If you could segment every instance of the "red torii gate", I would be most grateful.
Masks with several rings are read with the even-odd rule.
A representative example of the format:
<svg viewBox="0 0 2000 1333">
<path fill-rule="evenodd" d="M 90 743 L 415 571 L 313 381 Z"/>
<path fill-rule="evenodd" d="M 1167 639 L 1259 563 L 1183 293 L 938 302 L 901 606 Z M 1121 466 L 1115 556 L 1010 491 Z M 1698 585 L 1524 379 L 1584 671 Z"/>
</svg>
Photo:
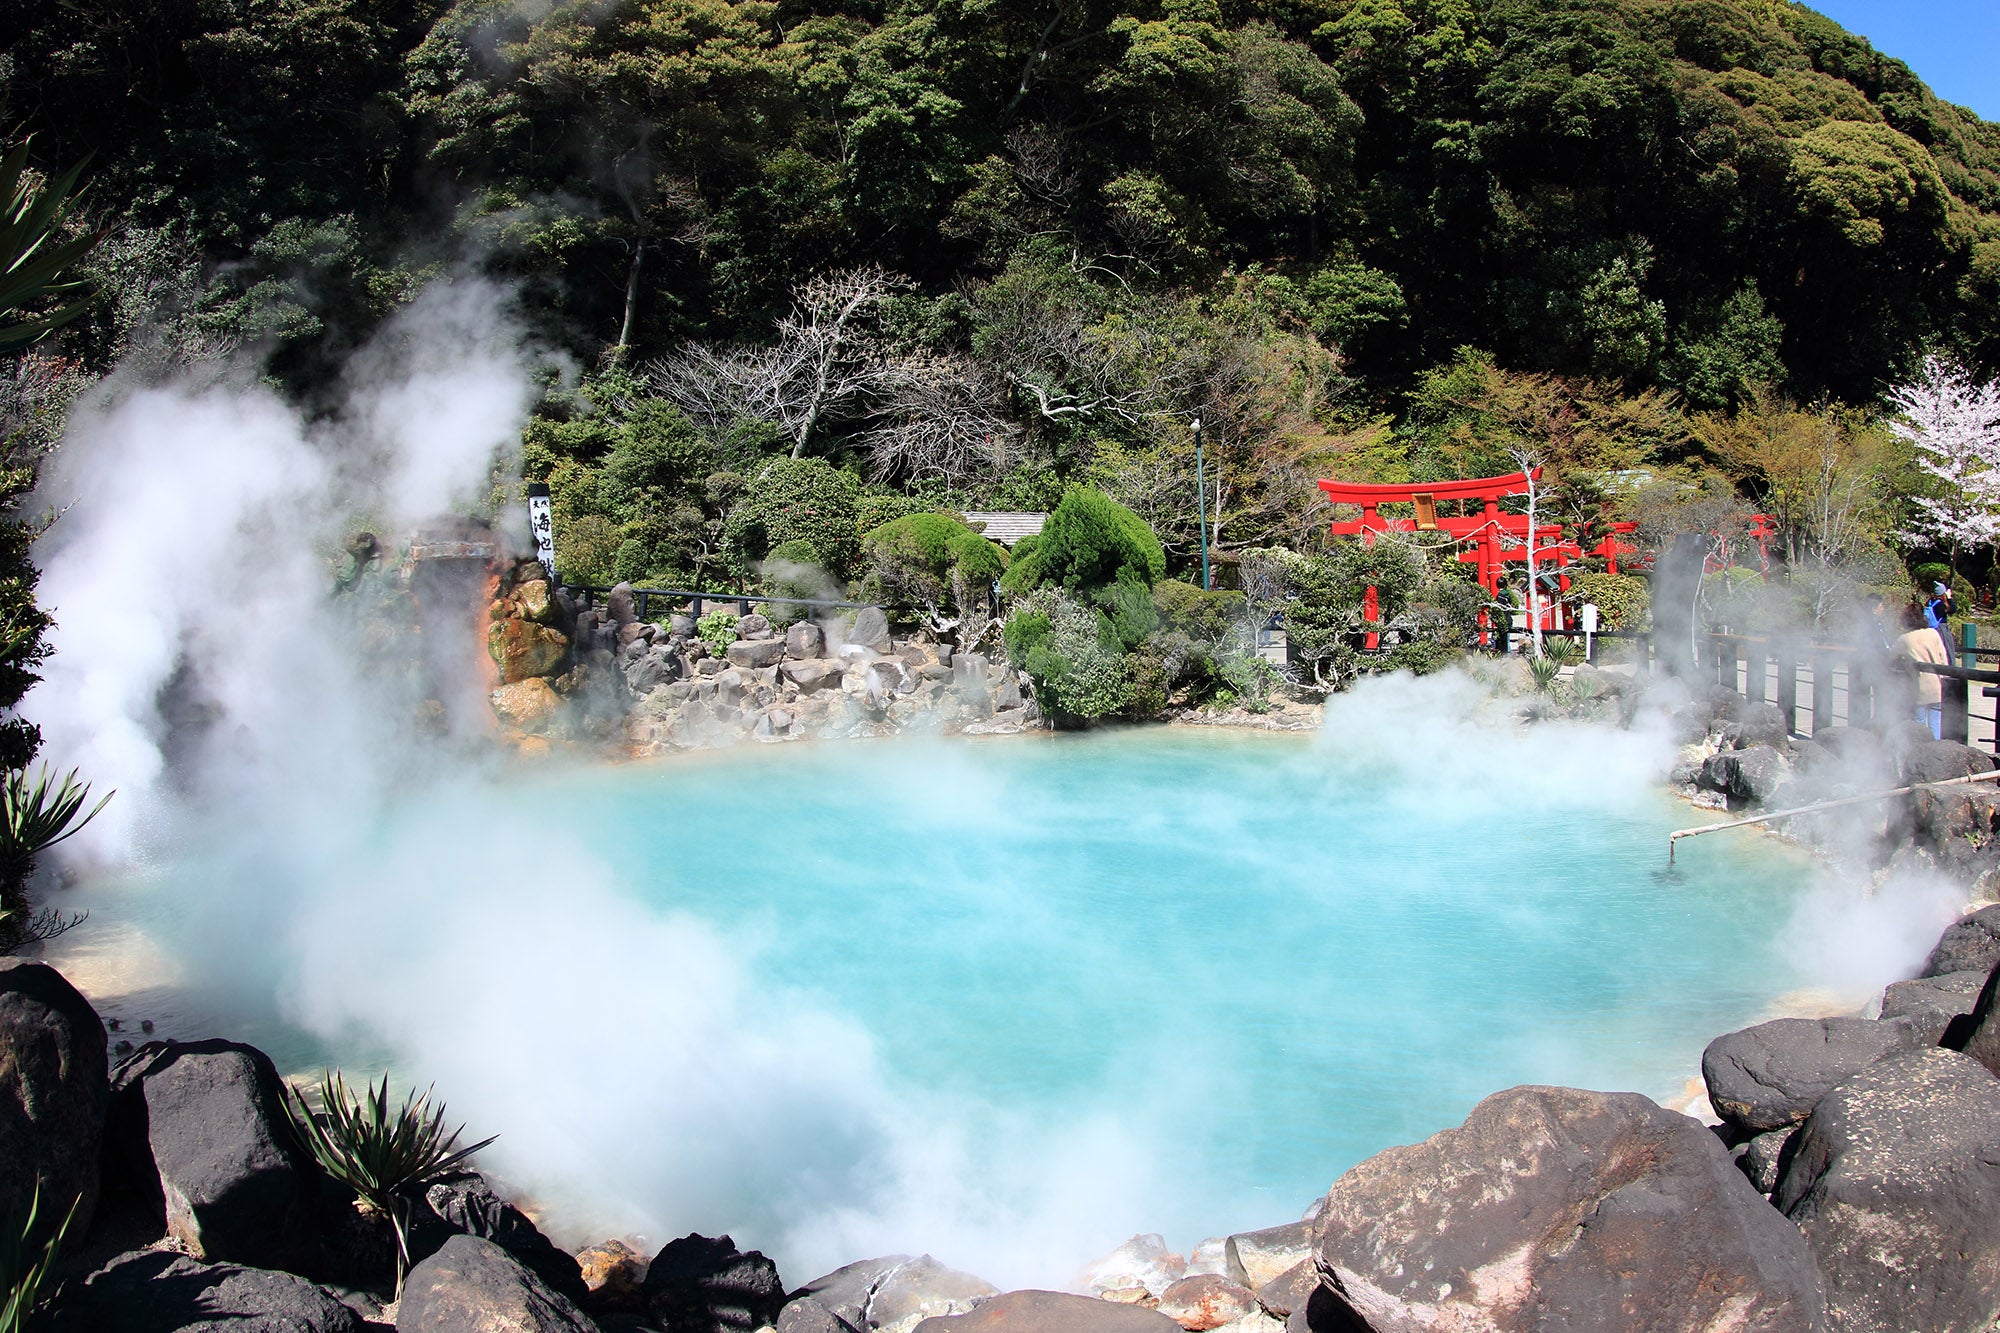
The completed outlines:
<svg viewBox="0 0 2000 1333">
<path fill-rule="evenodd" d="M 1371 546 L 1376 533 L 1391 531 L 1437 531 L 1475 544 L 1474 550 L 1460 554 L 1459 559 L 1477 565 L 1477 579 L 1491 597 L 1499 598 L 1505 562 L 1527 560 L 1529 538 L 1527 517 L 1500 511 L 1500 500 L 1526 494 L 1532 481 L 1539 481 L 1541 469 L 1529 473 L 1428 483 L 1372 484 L 1322 480 L 1317 483 L 1331 503 L 1358 505 L 1362 511 L 1360 520 L 1330 524 L 1332 536 L 1359 536 Z M 1564 541 L 1560 524 L 1537 524 L 1533 539 L 1537 561 L 1544 555 L 1575 559 L 1583 553 L 1578 546 Z M 1440 500 L 1479 501 L 1483 512 L 1473 516 L 1439 517 L 1435 507 Z M 1417 516 L 1410 519 L 1384 519 L 1378 508 L 1387 503 L 1412 503 Z M 1370 625 L 1379 619 L 1378 591 L 1371 585 L 1364 594 L 1363 616 Z M 1614 560 L 1621 547 L 1614 534 L 1608 534 L 1598 553 Z M 1379 646 L 1379 632 L 1370 629 L 1365 640 L 1368 648 Z M 1556 614 L 1556 603 L 1544 612 L 1544 629 Z"/>
</svg>

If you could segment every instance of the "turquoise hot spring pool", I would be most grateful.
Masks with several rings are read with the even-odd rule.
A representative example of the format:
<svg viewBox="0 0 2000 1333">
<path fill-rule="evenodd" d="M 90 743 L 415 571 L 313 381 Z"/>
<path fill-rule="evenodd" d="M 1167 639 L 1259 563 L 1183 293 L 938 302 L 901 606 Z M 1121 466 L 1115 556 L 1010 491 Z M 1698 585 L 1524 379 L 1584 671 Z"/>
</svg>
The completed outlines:
<svg viewBox="0 0 2000 1333">
<path fill-rule="evenodd" d="M 886 1251 L 928 1249 L 1003 1281 L 1041 1281 L 1143 1229 L 1175 1241 L 1288 1220 L 1360 1158 L 1458 1122 L 1481 1096 L 1519 1082 L 1562 1083 L 1680 1098 L 1709 1037 L 1764 1016 L 1784 993 L 1813 983 L 1781 944 L 1814 867 L 1796 851 L 1754 834 L 1696 840 L 1665 877 L 1665 833 L 1701 819 L 1650 781 L 1659 754 L 1636 739 L 1550 729 L 1531 741 L 1442 721 L 1404 728 L 1363 702 L 1344 722 L 1310 738 L 1163 728 L 1000 740 L 762 747 L 636 765 L 566 768 L 412 794 L 362 832 L 312 845 L 210 848 L 99 888 L 110 924 L 73 947 L 86 956 L 136 932 L 174 965 L 106 1004 L 260 1040 L 292 1068 L 385 1066 L 438 1089 L 477 1134 L 500 1133 L 488 1164 L 542 1200 L 572 1238 L 624 1228 L 651 1236 L 730 1229 L 800 1271 Z"/>
</svg>

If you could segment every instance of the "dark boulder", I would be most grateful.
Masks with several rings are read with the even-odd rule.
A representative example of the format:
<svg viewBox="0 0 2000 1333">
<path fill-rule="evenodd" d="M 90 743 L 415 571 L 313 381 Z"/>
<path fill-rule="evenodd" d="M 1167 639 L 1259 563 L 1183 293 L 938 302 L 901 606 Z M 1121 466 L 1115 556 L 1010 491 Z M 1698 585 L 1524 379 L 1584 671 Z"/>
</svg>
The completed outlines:
<svg viewBox="0 0 2000 1333">
<path fill-rule="evenodd" d="M 1734 750 L 1754 746 L 1783 746 L 1789 737 L 1790 727 L 1783 711 L 1776 704 L 1760 701 L 1746 701 L 1723 730 L 1723 743 Z"/>
<path fill-rule="evenodd" d="M 1996 965 L 1984 983 L 1969 1013 L 1952 1020 L 1940 1042 L 1944 1047 L 1964 1053 L 2000 1077 L 2000 1011 L 2000 963 Z"/>
<path fill-rule="evenodd" d="M 1965 916 L 1945 929 L 1918 977 L 1929 978 L 1962 971 L 1989 972 L 2000 959 L 2000 904 L 1986 906 Z"/>
<path fill-rule="evenodd" d="M 1744 749 L 1721 751 L 1704 762 L 1699 782 L 1703 787 L 1724 793 L 1738 803 L 1764 803 L 1785 781 L 1789 774 L 1788 766 L 1777 750 L 1767 745 L 1754 745 Z"/>
<path fill-rule="evenodd" d="M 413 1264 L 442 1248 L 454 1235 L 470 1235 L 497 1245 L 549 1287 L 575 1304 L 582 1305 L 590 1298 L 578 1259 L 554 1245 L 525 1214 L 496 1194 L 482 1174 L 463 1170 L 424 1183 L 420 1203 L 411 1210 L 410 1243 Z"/>
<path fill-rule="evenodd" d="M 738 639 L 759 641 L 771 639 L 774 635 L 774 629 L 769 619 L 761 613 L 753 612 L 740 618 L 736 627 Z"/>
<path fill-rule="evenodd" d="M 886 615 L 879 607 L 862 607 L 856 614 L 844 637 L 847 643 L 860 646 L 877 653 L 888 653 L 893 649 L 893 643 Z"/>
<path fill-rule="evenodd" d="M 1912 745 L 1903 754 L 1902 766 L 1904 781 L 1910 784 L 1942 781 L 1990 772 L 1996 766 L 1993 757 L 1962 743 L 1924 738 Z"/>
<path fill-rule="evenodd" d="M 811 621 L 800 620 L 787 627 L 784 637 L 786 657 L 794 660 L 820 658 L 824 652 L 825 644 L 823 632 L 817 624 Z"/>
<path fill-rule="evenodd" d="M 570 1301 L 554 1291 L 499 1246 L 471 1235 L 458 1235 L 408 1273 L 397 1312 L 396 1333 L 597 1333 L 597 1326 Z"/>
<path fill-rule="evenodd" d="M 52 1308 L 49 1326 L 53 1333 L 264 1333 L 363 1333 L 363 1320 L 327 1290 L 293 1274 L 228 1264 L 205 1264 L 185 1256 L 159 1251 L 139 1251 L 118 1256 L 81 1285 L 66 1289 Z"/>
<path fill-rule="evenodd" d="M 1742 1145 L 1736 1161 L 1746 1176 L 1761 1193 L 1768 1195 L 1775 1190 L 1782 1173 L 1785 1150 L 1798 1133 L 1797 1125 L 1788 1125 L 1755 1136 Z"/>
<path fill-rule="evenodd" d="M 840 1333 L 847 1328 L 866 1333 L 869 1303 L 875 1289 L 887 1274 L 910 1261 L 911 1255 L 893 1255 L 851 1263 L 809 1282 L 790 1296 L 776 1326 L 784 1333 Z"/>
<path fill-rule="evenodd" d="M 736 666 L 748 669 L 758 669 L 775 666 L 785 658 L 785 640 L 766 637 L 758 640 L 740 640 L 727 646 L 724 654 L 728 661 Z"/>
<path fill-rule="evenodd" d="M 161 1211 L 168 1236 L 195 1258 L 270 1267 L 296 1266 L 312 1247 L 312 1172 L 297 1146 L 283 1102 L 283 1086 L 269 1057 L 254 1047 L 222 1040 L 147 1043 L 121 1063 L 113 1078 L 112 1146 L 138 1191 Z"/>
<path fill-rule="evenodd" d="M 603 610 L 603 620 L 618 630 L 632 624 L 637 620 L 635 591 L 630 583 L 620 582 L 607 593 Z"/>
<path fill-rule="evenodd" d="M 1936 1048 L 1920 1048 L 1885 1059 L 1851 1078 L 1823 1098 L 1800 1132 L 1772 1202 L 1801 1228 L 1819 1261 L 1832 1333 L 1916 1329 L 1932 1333 L 1983 1333 L 2000 1314 L 2000 1081 L 1966 1055 Z"/>
<path fill-rule="evenodd" d="M 1317 1333 L 1461 1327 L 1494 1333 L 1561 1328 L 1657 1333 L 1730 1328 L 1743 1333 L 1805 1333 L 1816 1328 L 1820 1304 L 1812 1256 L 1800 1236 L 1737 1171 L 1718 1137 L 1697 1123 L 1639 1096 L 1524 1086 L 1488 1097 L 1462 1126 L 1371 1158 L 1339 1178 L 1329 1195 L 1316 1255 L 1323 1286 L 1309 1301 L 1304 1322 Z"/>
<path fill-rule="evenodd" d="M 1885 989 L 1881 1009 L 1882 1019 L 1902 1018 L 1917 1028 L 1924 1044 L 1937 1044 L 1954 1018 L 1972 1011 L 1988 974 L 1975 969 L 1893 983 Z"/>
<path fill-rule="evenodd" d="M 1022 1290 L 995 1297 L 968 1313 L 956 1316 L 927 1319 L 916 1326 L 916 1333 L 1180 1333 L 1180 1325 L 1156 1311 L 1094 1298 L 1037 1290 Z"/>
<path fill-rule="evenodd" d="M 646 1302 L 667 1333 L 744 1333 L 774 1322 L 787 1300 L 774 1263 L 759 1252 L 741 1253 L 728 1236 L 713 1238 L 692 1234 L 668 1243 L 650 1263 L 644 1285 Z"/>
<path fill-rule="evenodd" d="M 45 1207 L 60 1216 L 75 1202 L 79 1235 L 95 1211 L 99 1188 L 99 1161 L 109 1096 L 105 1027 L 87 1000 L 55 969 L 37 961 L 0 957 L 0 1217 L 22 1215 L 39 1182 Z"/>
<path fill-rule="evenodd" d="M 1315 1263 L 1310 1257 L 1256 1290 L 1257 1299 L 1262 1308 L 1275 1318 L 1282 1319 L 1304 1309 L 1313 1293 L 1320 1285 L 1320 1277 Z"/>
<path fill-rule="evenodd" d="M 1852 1018 L 1774 1020 L 1716 1038 L 1704 1051 L 1701 1069 L 1715 1113 L 1742 1135 L 1756 1135 L 1802 1122 L 1825 1093 L 1851 1075 L 1889 1055 L 1919 1045 L 1921 1035 L 1915 1026 L 1900 1019 L 1881 1021 Z"/>
</svg>

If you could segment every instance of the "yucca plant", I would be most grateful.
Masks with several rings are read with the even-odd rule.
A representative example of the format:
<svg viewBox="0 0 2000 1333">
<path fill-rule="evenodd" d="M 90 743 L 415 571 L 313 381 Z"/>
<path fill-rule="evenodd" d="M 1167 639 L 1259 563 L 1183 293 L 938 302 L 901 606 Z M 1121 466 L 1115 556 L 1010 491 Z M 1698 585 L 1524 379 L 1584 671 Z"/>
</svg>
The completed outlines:
<svg viewBox="0 0 2000 1333">
<path fill-rule="evenodd" d="M 495 1135 L 463 1149 L 455 1146 L 464 1126 L 447 1134 L 444 1129 L 444 1104 L 431 1105 L 432 1088 L 410 1092 L 399 1111 L 390 1110 L 388 1075 L 356 1096 L 337 1069 L 324 1072 L 316 1092 L 319 1104 L 316 1112 L 297 1088 L 290 1088 L 286 1108 L 301 1141 L 330 1176 L 354 1189 L 363 1212 L 387 1217 L 396 1238 L 397 1256 L 394 1289 L 397 1300 L 410 1264 L 407 1231 L 409 1216 L 403 1190 L 409 1185 L 441 1173 L 494 1142 Z"/>
<path fill-rule="evenodd" d="M 0 1333 L 21 1333 L 34 1313 L 43 1305 L 50 1275 L 76 1215 L 78 1201 L 74 1202 L 63 1218 L 46 1237 L 37 1233 L 47 1229 L 41 1214 L 41 1185 L 38 1179 L 24 1214 L 0 1227 L 0 1303 Z"/>
<path fill-rule="evenodd" d="M 1543 641 L 1543 656 L 1556 663 L 1558 668 L 1570 665 L 1576 660 L 1578 653 L 1577 645 L 1572 639 L 1550 636 Z"/>
<path fill-rule="evenodd" d="M 104 808 L 113 793 L 107 793 L 86 811 L 90 784 L 78 781 L 75 768 L 59 778 L 45 765 L 32 778 L 25 768 L 9 770 L 0 781 L 0 879 L 12 882 L 26 877 L 37 855 L 79 832 Z"/>
<path fill-rule="evenodd" d="M 1561 664 L 1551 657 L 1545 655 L 1530 658 L 1528 664 L 1536 690 L 1545 693 L 1551 690 L 1560 670 Z"/>
<path fill-rule="evenodd" d="M 64 274 L 96 244 L 102 233 L 62 238 L 63 229 L 76 205 L 75 186 L 82 164 L 39 188 L 27 169 L 28 142 L 22 141 L 0 157 L 0 350 L 29 344 L 82 312 L 87 302 L 84 282 L 64 279 Z M 27 308 L 51 296 L 80 298 L 31 318 L 15 318 Z"/>
</svg>

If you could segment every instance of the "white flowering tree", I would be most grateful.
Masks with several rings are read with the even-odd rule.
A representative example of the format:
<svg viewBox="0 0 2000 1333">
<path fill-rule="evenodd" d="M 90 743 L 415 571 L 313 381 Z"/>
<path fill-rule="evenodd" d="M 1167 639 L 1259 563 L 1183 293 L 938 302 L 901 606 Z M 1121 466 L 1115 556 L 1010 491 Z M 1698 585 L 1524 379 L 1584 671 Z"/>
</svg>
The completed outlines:
<svg viewBox="0 0 2000 1333">
<path fill-rule="evenodd" d="M 1993 545 L 2000 540 L 2000 383 L 1979 383 L 1962 366 L 1942 356 L 1926 356 L 1919 378 L 1892 391 L 1887 401 L 1897 416 L 1890 423 L 1890 430 L 1912 445 L 1917 466 L 1939 482 L 1938 494 L 1911 496 L 1915 512 L 1908 528 L 1901 535 L 1907 540 L 1936 543 L 1949 551 L 1954 561 L 1964 549 Z"/>
</svg>

